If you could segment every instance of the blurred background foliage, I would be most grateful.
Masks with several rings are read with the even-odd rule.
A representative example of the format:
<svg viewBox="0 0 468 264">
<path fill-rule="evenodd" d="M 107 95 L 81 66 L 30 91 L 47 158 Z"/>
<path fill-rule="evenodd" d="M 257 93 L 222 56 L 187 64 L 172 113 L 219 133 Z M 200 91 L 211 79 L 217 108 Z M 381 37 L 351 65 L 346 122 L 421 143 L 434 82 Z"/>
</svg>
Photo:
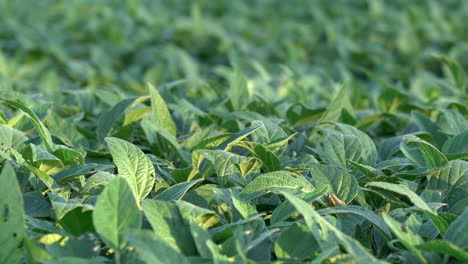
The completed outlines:
<svg viewBox="0 0 468 264">
<path fill-rule="evenodd" d="M 382 93 L 384 89 L 375 78 L 370 78 L 366 71 L 402 90 L 411 90 L 413 95 L 424 102 L 436 101 L 440 96 L 460 96 L 446 86 L 443 81 L 447 76 L 442 61 L 433 55 L 440 54 L 459 62 L 462 68 L 468 67 L 468 2 L 460 0 L 431 1 L 381 0 L 334 1 L 308 0 L 260 0 L 252 1 L 210 0 L 190 1 L 186 0 L 168 1 L 138 0 L 113 1 L 77 0 L 62 1 L 48 0 L 35 1 L 31 0 L 18 1 L 0 0 L 0 85 L 2 93 L 14 97 L 13 92 L 25 92 L 34 97 L 62 102 L 66 93 L 95 93 L 123 97 L 130 94 L 147 94 L 146 81 L 158 85 L 177 81 L 171 91 L 177 97 L 197 100 L 203 103 L 205 99 L 219 98 L 226 94 L 226 84 L 234 67 L 246 76 L 250 95 L 258 95 L 269 101 L 287 98 L 288 102 L 296 102 L 313 107 L 329 100 L 338 89 L 334 83 L 347 80 L 353 85 L 352 102 L 355 107 L 367 108 L 372 101 L 367 99 Z"/>
</svg>

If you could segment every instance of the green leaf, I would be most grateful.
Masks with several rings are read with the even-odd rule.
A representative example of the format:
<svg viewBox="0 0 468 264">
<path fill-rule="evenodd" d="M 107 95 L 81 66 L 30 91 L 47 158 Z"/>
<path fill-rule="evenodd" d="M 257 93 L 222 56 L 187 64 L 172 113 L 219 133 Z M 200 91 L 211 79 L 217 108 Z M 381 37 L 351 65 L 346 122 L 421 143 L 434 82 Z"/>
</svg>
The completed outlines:
<svg viewBox="0 0 468 264">
<path fill-rule="evenodd" d="M 209 258 L 211 257 L 211 253 L 209 247 L 207 246 L 207 242 L 211 241 L 211 237 L 208 231 L 194 221 L 190 221 L 190 230 L 199 254 L 203 257 L 205 258 Z"/>
<path fill-rule="evenodd" d="M 450 242 L 445 240 L 432 240 L 418 245 L 417 244 L 416 248 L 424 251 L 433 252 L 435 252 L 449 255 L 454 257 L 460 260 L 464 261 L 468 260 L 468 252 L 467 252 Z"/>
<path fill-rule="evenodd" d="M 204 179 L 196 179 L 198 180 L 194 180 L 186 182 L 179 183 L 170 187 L 159 194 L 153 199 L 168 201 L 177 200 L 179 200 L 183 198 L 183 197 L 189 190 L 191 188 L 195 185 L 203 180 Z"/>
<path fill-rule="evenodd" d="M 253 205 L 247 201 L 243 200 L 239 195 L 239 194 L 231 189 L 230 191 L 232 202 L 237 211 L 243 216 L 241 217 L 247 218 L 258 213 L 254 205 Z"/>
<path fill-rule="evenodd" d="M 280 205 L 275 208 L 271 216 L 271 221 L 270 219 L 271 225 L 281 224 L 281 221 L 285 220 L 296 212 L 295 208 L 290 202 L 286 200 Z M 322 187 L 312 192 L 303 194 L 299 196 L 299 197 L 303 199 L 307 202 L 309 203 L 313 202 L 317 200 L 323 196 L 328 192 L 328 186 L 322 186 Z"/>
<path fill-rule="evenodd" d="M 315 150 L 318 154 L 322 160 L 330 164 L 346 167 L 347 160 L 358 161 L 360 160 L 362 154 L 362 150 L 359 141 L 357 137 L 353 135 L 349 135 L 337 132 L 329 132 L 325 137 L 321 143 L 321 144 L 317 146 Z"/>
<path fill-rule="evenodd" d="M 419 149 L 421 153 L 425 163 L 420 162 L 419 160 L 415 159 L 410 155 L 408 150 L 406 146 L 402 143 L 401 145 L 401 149 L 406 156 L 410 159 L 414 161 L 420 167 L 432 169 L 442 167 L 447 165 L 448 161 L 446 157 L 439 150 L 429 143 L 416 136 L 412 135 L 407 135 L 403 137 L 406 143 L 415 143 Z"/>
<path fill-rule="evenodd" d="M 35 113 L 29 108 L 27 106 L 20 102 L 4 99 L 0 99 L 9 105 L 18 109 L 25 113 L 25 114 L 32 122 L 36 129 L 38 133 L 42 139 L 47 151 L 51 153 L 52 153 L 54 145 L 49 131 L 39 119 Z"/>
<path fill-rule="evenodd" d="M 22 257 L 23 253 L 21 248 L 21 244 L 25 235 L 25 225 L 23 199 L 16 175 L 11 164 L 7 162 L 3 166 L 0 176 L 0 231 L 0 244 L 2 245 L 0 248 L 0 263 L 18 263 Z"/>
<path fill-rule="evenodd" d="M 247 80 L 240 70 L 239 69 L 235 69 L 233 73 L 231 75 L 229 79 L 230 87 L 229 92 L 230 90 L 230 98 L 234 111 L 236 111 L 243 110 L 246 105 L 247 105 L 249 98 L 249 93 L 247 87 Z"/>
<path fill-rule="evenodd" d="M 344 84 L 343 84 L 335 97 L 328 107 L 326 111 L 322 115 L 319 121 L 319 123 L 328 122 L 333 122 L 338 121 L 341 115 L 342 110 L 346 104 L 346 103 L 349 99 L 347 96 L 348 85 Z"/>
<path fill-rule="evenodd" d="M 310 183 L 302 176 L 299 176 L 293 173 L 285 171 L 277 171 L 261 175 L 256 178 L 246 186 L 240 194 L 240 197 L 247 200 L 251 200 L 257 197 L 261 196 L 267 192 L 283 190 L 283 191 L 296 192 L 311 192 L 315 190 L 315 187 Z"/>
<path fill-rule="evenodd" d="M 140 200 L 147 196 L 150 192 L 155 182 L 155 171 L 153 165 L 147 156 L 138 148 L 134 145 L 124 140 L 116 138 L 109 137 L 105 139 L 107 143 L 114 162 L 118 170 L 119 175 L 127 180 L 136 198 Z"/>
<path fill-rule="evenodd" d="M 406 232 L 402 229 L 402 227 L 401 223 L 395 220 L 386 214 L 384 212 L 382 216 L 384 220 L 392 231 L 400 240 L 406 248 L 412 252 L 413 254 L 417 256 L 422 263 L 428 263 L 424 256 L 423 255 L 420 251 L 416 249 L 416 245 L 418 245 L 422 243 L 423 242 L 422 238 L 415 234 L 410 230 L 408 228 Z"/>
<path fill-rule="evenodd" d="M 450 159 L 459 158 L 464 158 L 468 156 L 468 144 L 465 143 L 468 142 L 468 129 L 463 132 L 458 134 L 453 137 L 452 137 L 445 142 L 442 148 L 442 150 Z"/>
<path fill-rule="evenodd" d="M 222 150 L 199 150 L 199 153 L 203 155 L 204 157 L 212 162 L 217 175 L 219 179 L 219 183 L 224 186 L 229 180 L 229 178 L 235 174 L 242 174 L 240 165 L 254 158 L 249 158 Z"/>
<path fill-rule="evenodd" d="M 186 255 L 194 255 L 196 251 L 195 243 L 192 238 L 190 228 L 187 222 L 182 217 L 177 206 L 174 204 L 169 202 L 158 200 L 146 200 L 148 199 L 142 201 L 142 205 L 144 213 L 155 233 L 158 239 L 162 240 L 168 245 L 176 249 Z"/>
<path fill-rule="evenodd" d="M 140 228 L 142 219 L 138 205 L 134 195 L 126 179 L 122 177 L 115 177 L 104 189 L 98 198 L 93 215 L 93 220 L 94 226 L 99 235 L 108 246 L 117 251 L 125 249 L 126 243 L 122 236 L 122 232 L 127 229 L 136 229 Z"/>
<path fill-rule="evenodd" d="M 352 238 L 343 233 L 322 217 L 305 201 L 291 194 L 284 192 L 281 193 L 293 204 L 297 211 L 302 214 L 307 225 L 314 235 L 322 250 L 326 250 L 327 248 L 332 247 L 334 243 L 327 237 L 330 233 L 348 253 L 358 258 L 362 261 L 369 261 L 369 263 L 378 263 L 378 261 L 358 242 Z M 320 226 L 321 230 L 317 230 L 317 225 Z"/>
<path fill-rule="evenodd" d="M 157 128 L 166 130 L 172 136 L 176 137 L 177 132 L 176 125 L 173 120 L 170 113 L 168 108 L 164 100 L 156 89 L 152 84 L 148 83 L 149 90 L 151 96 L 152 116 Z"/>
<path fill-rule="evenodd" d="M 3 148 L 15 148 L 19 145 L 25 142 L 27 139 L 23 132 L 20 131 L 10 127 L 2 125 L 0 125 L 0 146 Z"/>
<path fill-rule="evenodd" d="M 309 230 L 308 226 L 299 222 L 297 222 L 283 231 L 281 233 L 278 238 L 275 242 L 274 249 L 275 254 L 279 258 L 289 259 L 302 260 L 309 258 L 311 254 L 311 252 L 315 251 L 318 246 L 318 244 L 313 235 Z"/>
<path fill-rule="evenodd" d="M 104 185 L 104 186 L 111 182 L 115 177 L 115 175 L 104 171 L 101 171 L 94 174 L 88 178 L 84 187 L 83 186 L 83 191 L 86 192 L 90 191 L 91 189 L 96 187 L 99 186 Z"/>
<path fill-rule="evenodd" d="M 49 110 L 47 116 L 47 125 L 49 129 L 52 136 L 59 138 L 62 142 L 68 146 L 76 148 L 82 146 L 87 146 L 89 145 L 87 140 L 83 134 L 81 134 L 75 125 L 71 124 L 61 117 L 58 114 L 51 110 Z"/>
<path fill-rule="evenodd" d="M 441 170 L 439 170 L 431 174 L 429 180 L 429 184 L 430 188 L 442 192 L 444 200 L 453 197 L 460 199 L 465 198 L 468 191 L 468 162 L 461 160 L 455 160 L 449 162 L 447 167 Z"/>
<path fill-rule="evenodd" d="M 444 62 L 446 74 L 448 75 L 454 87 L 455 88 L 461 91 L 465 91 L 465 73 L 463 70 L 462 66 L 455 61 L 445 56 L 437 55 L 433 56 L 437 58 Z"/>
<path fill-rule="evenodd" d="M 411 190 L 405 185 L 402 185 L 384 182 L 371 182 L 366 185 L 366 186 L 371 187 L 378 188 L 397 193 L 401 195 L 405 196 L 416 206 L 424 210 L 426 210 L 432 212 L 432 210 L 424 201 L 421 197 Z"/>
<path fill-rule="evenodd" d="M 102 113 L 99 118 L 98 123 L 98 127 L 97 131 L 98 139 L 101 141 L 111 133 L 111 131 L 112 127 L 117 120 L 121 117 L 124 112 L 135 100 L 135 98 L 128 98 L 130 99 L 125 99 L 121 101 L 115 105 L 110 109 Z"/>
<path fill-rule="evenodd" d="M 271 172 L 280 170 L 281 166 L 280 160 L 278 158 L 274 153 L 263 146 L 263 145 L 258 144 L 254 147 L 253 152 L 254 156 L 261 160 L 262 161 L 262 165 L 266 172 Z"/>
<path fill-rule="evenodd" d="M 175 263 L 180 264 L 189 264 L 190 262 L 187 258 L 176 249 L 162 240 L 151 232 L 146 230 L 141 230 L 137 231 L 128 232 L 125 236 L 126 240 L 133 246 L 134 246 L 137 252 L 141 259 L 145 260 L 145 263 L 152 264 L 156 263 L 169 264 Z"/>
<path fill-rule="evenodd" d="M 468 209 L 465 209 L 465 211 L 457 217 L 457 219 L 451 223 L 446 232 L 444 235 L 444 239 L 450 241 L 450 242 L 464 250 L 468 250 L 468 235 L 465 230 L 468 230 Z"/>
<path fill-rule="evenodd" d="M 348 206 L 344 206 L 324 208 L 316 211 L 321 215 L 332 214 L 348 214 L 346 213 L 354 214 L 360 216 L 364 218 L 376 226 L 382 233 L 387 239 L 390 239 L 391 235 L 388 227 L 382 219 L 373 212 L 365 209 L 359 206 L 349 205 Z"/>
<path fill-rule="evenodd" d="M 352 201 L 357 195 L 359 186 L 357 181 L 355 177 L 347 172 L 338 168 L 326 165 L 314 164 L 310 171 L 312 179 L 311 180 L 314 185 L 318 188 L 320 188 L 323 186 L 327 186 L 329 192 L 334 194 L 339 199 L 346 204 Z"/>
</svg>

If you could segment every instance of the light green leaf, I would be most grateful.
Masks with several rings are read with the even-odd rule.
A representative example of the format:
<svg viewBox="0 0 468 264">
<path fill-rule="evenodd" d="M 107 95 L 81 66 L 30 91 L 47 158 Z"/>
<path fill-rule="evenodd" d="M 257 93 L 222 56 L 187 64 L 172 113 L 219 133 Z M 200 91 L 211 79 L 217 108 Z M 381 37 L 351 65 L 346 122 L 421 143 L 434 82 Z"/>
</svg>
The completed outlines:
<svg viewBox="0 0 468 264">
<path fill-rule="evenodd" d="M 452 137 L 445 142 L 442 148 L 443 152 L 451 159 L 458 158 L 463 158 L 468 156 L 468 144 L 465 142 L 468 142 L 468 129 L 463 132 L 458 134 L 453 137 Z"/>
<path fill-rule="evenodd" d="M 446 157 L 439 150 L 429 143 L 416 136 L 412 135 L 407 135 L 403 137 L 406 143 L 415 143 L 418 147 L 421 153 L 424 160 L 424 164 L 420 164 L 422 163 L 417 161 L 419 160 L 412 159 L 412 155 L 408 155 L 408 151 L 405 145 L 401 142 L 401 149 L 408 158 L 413 160 L 420 167 L 432 169 L 442 167 L 447 165 L 448 161 Z"/>
<path fill-rule="evenodd" d="M 93 220 L 94 226 L 99 235 L 108 246 L 117 251 L 123 250 L 126 245 L 125 241 L 122 236 L 122 232 L 127 229 L 136 229 L 140 228 L 142 219 L 138 205 L 134 195 L 126 179 L 122 177 L 115 177 L 104 189 L 99 196 L 93 214 Z"/>
<path fill-rule="evenodd" d="M 441 253 L 444 254 L 455 257 L 459 260 L 464 261 L 468 260 L 468 252 L 460 248 L 454 244 L 448 241 L 444 240 L 430 240 L 430 241 L 417 245 L 416 248 L 424 251 Z"/>
<path fill-rule="evenodd" d="M 159 200 L 146 200 L 148 199 L 142 201 L 142 205 L 144 213 L 155 233 L 158 239 L 162 240 L 168 245 L 176 249 L 186 255 L 194 255 L 196 251 L 195 243 L 192 238 L 190 228 L 188 224 L 182 217 L 177 206 L 173 203 Z"/>
<path fill-rule="evenodd" d="M 151 232 L 146 230 L 140 230 L 138 231 L 127 232 L 127 235 L 125 235 L 126 240 L 133 246 L 134 246 L 141 259 L 142 259 L 148 264 L 153 264 L 157 263 L 166 264 L 190 264 L 190 262 L 183 254 L 173 247 L 166 242 L 162 240 Z"/>
<path fill-rule="evenodd" d="M 429 183 L 430 188 L 441 192 L 445 200 L 446 199 L 452 196 L 458 199 L 465 198 L 468 192 L 468 162 L 461 160 L 455 160 L 449 162 L 447 168 L 437 171 L 430 175 Z"/>
<path fill-rule="evenodd" d="M 23 132 L 20 131 L 10 127 L 2 125 L 0 125 L 0 146 L 4 148 L 14 148 L 26 141 L 27 139 Z"/>
<path fill-rule="evenodd" d="M 23 199 L 16 175 L 11 164 L 7 162 L 3 166 L 0 176 L 0 231 L 0 244 L 2 245 L 0 248 L 0 263 L 18 263 L 22 257 L 23 253 L 21 248 L 21 244 L 25 235 L 25 224 L 23 204 Z"/>
<path fill-rule="evenodd" d="M 136 198 L 140 200 L 147 196 L 150 192 L 154 184 L 155 178 L 155 170 L 149 158 L 136 146 L 124 140 L 116 138 L 109 137 L 105 139 L 107 143 L 114 162 L 118 170 L 119 175 L 127 180 Z"/>
<path fill-rule="evenodd" d="M 11 106 L 16 108 L 20 110 L 25 113 L 25 114 L 32 122 L 36 129 L 38 133 L 42 139 L 47 151 L 51 153 L 53 150 L 54 145 L 49 131 L 39 119 L 35 113 L 29 108 L 27 106 L 20 102 L 4 99 L 0 99 Z"/>
<path fill-rule="evenodd" d="M 397 193 L 401 195 L 405 196 L 416 206 L 424 210 L 431 211 L 432 213 L 432 210 L 424 201 L 421 197 L 411 190 L 405 185 L 402 185 L 384 182 L 370 182 L 365 186 L 378 188 Z"/>
<path fill-rule="evenodd" d="M 465 209 L 465 211 L 457 217 L 457 219 L 451 223 L 446 232 L 444 235 L 444 239 L 450 241 L 450 242 L 464 250 L 468 250 L 468 235 L 465 230 L 468 230 L 468 209 Z"/>
<path fill-rule="evenodd" d="M 286 200 L 281 204 L 274 209 L 271 218 L 270 223 L 271 221 L 271 225 L 279 224 L 282 222 L 281 221 L 285 220 L 297 211 L 296 210 L 295 208 L 290 202 Z M 317 200 L 323 196 L 328 192 L 328 186 L 323 186 L 312 192 L 302 194 L 297 197 L 299 197 L 309 203 L 310 203 Z"/>
<path fill-rule="evenodd" d="M 376 226 L 382 233 L 387 239 L 390 239 L 391 235 L 388 227 L 382 219 L 372 211 L 363 208 L 359 206 L 349 205 L 348 206 L 344 206 L 324 208 L 316 211 L 321 215 L 334 214 L 348 214 L 346 213 L 354 214 L 360 216 L 364 218 Z"/>
<path fill-rule="evenodd" d="M 400 240 L 406 248 L 412 252 L 413 254 L 417 256 L 422 263 L 428 263 L 424 256 L 423 255 L 420 251 L 416 249 L 416 245 L 418 245 L 422 243 L 423 242 L 422 238 L 412 232 L 411 230 L 407 229 L 407 232 L 403 231 L 401 223 L 395 220 L 389 216 L 387 214 L 383 213 L 383 218 L 384 220 L 392 231 Z"/>
<path fill-rule="evenodd" d="M 243 110 L 243 108 L 247 105 L 249 98 L 249 93 L 247 87 L 247 80 L 240 70 L 239 69 L 235 69 L 233 73 L 231 75 L 229 79 L 230 87 L 230 99 L 235 112 L 236 111 Z"/>
<path fill-rule="evenodd" d="M 156 196 L 154 199 L 167 201 L 178 200 L 182 199 L 183 197 L 189 190 L 191 188 L 195 185 L 203 180 L 204 179 L 196 179 L 198 180 L 187 181 L 189 182 L 184 182 L 176 184 L 165 190 Z"/>
<path fill-rule="evenodd" d="M 106 137 L 112 134 L 112 128 L 117 120 L 122 116 L 126 109 L 134 103 L 137 98 L 129 98 L 121 101 L 108 110 L 104 112 L 99 116 L 97 132 L 98 138 L 101 142 Z"/>
<path fill-rule="evenodd" d="M 308 226 L 302 223 L 298 222 L 293 225 L 282 231 L 278 238 L 275 242 L 274 247 L 274 251 L 277 257 L 287 259 L 303 260 L 309 258 L 312 252 L 318 248 L 318 244 L 313 235 L 309 230 Z"/>
<path fill-rule="evenodd" d="M 352 201 L 357 195 L 359 186 L 357 181 L 355 177 L 347 172 L 338 168 L 331 166 L 318 164 L 314 164 L 310 170 L 312 179 L 311 180 L 314 185 L 318 188 L 324 186 L 328 186 L 328 192 L 333 193 L 339 199 L 346 204 Z"/>
<path fill-rule="evenodd" d="M 315 190 L 315 187 L 302 176 L 303 175 L 299 176 L 293 173 L 285 171 L 277 171 L 261 175 L 256 178 L 246 186 L 240 194 L 240 197 L 244 199 L 251 200 L 257 197 L 261 196 L 267 192 L 283 190 L 283 191 L 296 192 L 311 192 Z"/>
<path fill-rule="evenodd" d="M 305 201 L 291 194 L 284 192 L 281 193 L 293 204 L 297 211 L 302 214 L 307 225 L 314 235 L 322 250 L 325 250 L 333 246 L 334 242 L 329 239 L 328 235 L 332 235 L 343 247 L 351 255 L 358 258 L 362 261 L 368 261 L 368 263 L 379 263 L 359 242 L 348 236 L 339 230 L 329 222 L 322 217 Z M 320 226 L 321 230 L 317 230 L 317 225 Z"/>
<path fill-rule="evenodd" d="M 328 132 L 321 143 L 317 146 L 315 150 L 323 161 L 328 162 L 326 163 L 337 165 L 342 167 L 346 167 L 347 160 L 358 161 L 360 160 L 362 153 L 362 149 L 359 141 L 357 137 L 353 135 L 350 135 L 332 131 Z"/>
<path fill-rule="evenodd" d="M 151 97 L 152 114 L 152 118 L 155 123 L 157 128 L 166 130 L 172 136 L 176 137 L 177 132 L 176 125 L 173 120 L 170 113 L 168 108 L 164 100 L 160 95 L 156 88 L 152 84 L 148 83 L 148 85 Z"/>
</svg>

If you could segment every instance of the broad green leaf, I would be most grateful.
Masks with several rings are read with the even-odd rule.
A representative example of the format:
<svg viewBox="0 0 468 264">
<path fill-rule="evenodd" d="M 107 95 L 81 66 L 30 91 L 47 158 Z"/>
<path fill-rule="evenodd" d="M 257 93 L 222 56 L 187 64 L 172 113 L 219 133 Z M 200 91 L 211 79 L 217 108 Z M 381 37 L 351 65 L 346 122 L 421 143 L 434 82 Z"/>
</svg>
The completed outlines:
<svg viewBox="0 0 468 264">
<path fill-rule="evenodd" d="M 27 106 L 20 102 L 4 99 L 0 99 L 9 105 L 18 109 L 25 113 L 25 114 L 32 122 L 36 129 L 38 133 L 42 139 L 47 151 L 52 153 L 54 146 L 51 136 L 49 131 L 44 125 L 34 112 L 29 108 Z"/>
<path fill-rule="evenodd" d="M 379 263 L 360 243 L 343 233 L 322 217 L 308 204 L 303 200 L 291 194 L 284 192 L 282 193 L 304 217 L 305 222 L 314 235 L 323 251 L 333 245 L 333 241 L 328 241 L 327 237 L 330 235 L 334 237 L 343 248 L 351 255 L 358 258 L 362 261 L 368 261 L 368 263 Z M 317 224 L 321 229 L 320 231 L 316 230 Z"/>
<path fill-rule="evenodd" d="M 328 122 L 335 124 L 341 132 L 346 134 L 355 136 L 358 140 L 360 144 L 361 154 L 362 163 L 363 162 L 367 164 L 372 165 L 376 162 L 378 156 L 376 147 L 373 141 L 367 134 L 360 130 L 350 125 L 334 122 Z"/>
<path fill-rule="evenodd" d="M 247 80 L 246 78 L 239 69 L 235 69 L 233 73 L 231 75 L 229 79 L 230 89 L 229 88 L 230 94 L 230 98 L 234 111 L 244 110 L 242 109 L 247 105 L 249 98 L 249 93 L 247 87 Z"/>
<path fill-rule="evenodd" d="M 285 220 L 292 215 L 292 214 L 296 212 L 295 208 L 290 202 L 286 200 L 281 204 L 274 209 L 271 218 L 270 223 L 271 221 L 271 225 L 279 224 L 282 222 L 281 221 Z M 312 192 L 303 194 L 298 197 L 303 198 L 306 202 L 310 203 L 319 199 L 323 196 L 328 192 L 328 186 L 323 186 Z"/>
<path fill-rule="evenodd" d="M 411 115 L 420 129 L 427 132 L 431 134 L 433 139 L 434 139 L 436 146 L 438 147 L 442 146 L 447 139 L 447 135 L 441 131 L 437 124 L 428 117 L 418 112 L 414 111 L 411 114 Z"/>
<path fill-rule="evenodd" d="M 159 200 L 143 200 L 142 205 L 144 213 L 154 231 L 157 238 L 163 241 L 168 245 L 176 249 L 186 255 L 194 255 L 196 252 L 195 242 L 191 236 L 190 228 L 188 224 L 182 217 L 177 206 L 173 203 Z"/>
<path fill-rule="evenodd" d="M 364 218 L 376 226 L 388 240 L 391 235 L 388 227 L 382 219 L 377 215 L 373 211 L 367 210 L 359 206 L 349 205 L 348 206 L 344 206 L 324 208 L 316 211 L 321 215 L 332 214 L 348 214 L 346 213 L 354 214 L 360 216 Z"/>
<path fill-rule="evenodd" d="M 151 97 L 152 115 L 153 120 L 156 124 L 156 128 L 166 130 L 172 136 L 176 137 L 177 132 L 176 125 L 173 120 L 170 113 L 168 108 L 164 100 L 156 89 L 153 85 L 148 83 L 148 85 Z"/>
<path fill-rule="evenodd" d="M 342 110 L 346 104 L 346 103 L 349 99 L 347 96 L 348 85 L 344 84 L 343 84 L 335 97 L 328 107 L 326 111 L 322 115 L 319 121 L 319 123 L 328 122 L 333 122 L 338 121 L 341 115 Z"/>
<path fill-rule="evenodd" d="M 117 120 L 122 116 L 126 109 L 134 103 L 137 98 L 129 98 L 121 101 L 108 110 L 102 113 L 99 118 L 98 123 L 97 134 L 100 141 L 104 140 L 106 137 L 112 134 L 112 128 Z"/>
<path fill-rule="evenodd" d="M 4 164 L 0 174 L 0 229 L 0 244 L 2 245 L 0 248 L 0 263 L 18 263 L 23 255 L 21 244 L 25 235 L 25 224 L 23 204 L 23 199 L 19 185 L 16 176 L 15 172 L 11 164 L 8 162 Z"/>
<path fill-rule="evenodd" d="M 219 222 L 220 218 L 214 211 L 201 207 L 195 205 L 185 201 L 174 201 L 177 207 L 182 218 L 187 222 L 194 221 L 200 225 L 205 228 L 209 228 L 215 225 Z"/>
<path fill-rule="evenodd" d="M 83 188 L 84 191 L 87 192 L 94 188 L 98 186 L 104 186 L 111 182 L 115 177 L 115 175 L 104 171 L 101 171 L 94 174 L 90 177 L 88 178 L 84 187 Z"/>
<path fill-rule="evenodd" d="M 109 137 L 105 139 L 107 143 L 114 162 L 118 170 L 119 175 L 127 180 L 136 198 L 140 200 L 147 196 L 150 193 L 155 181 L 155 170 L 149 158 L 136 146 L 124 140 L 116 138 Z"/>
<path fill-rule="evenodd" d="M 468 235 L 465 230 L 468 230 L 468 209 L 465 209 L 465 211 L 457 217 L 457 219 L 451 223 L 446 232 L 444 235 L 444 239 L 450 241 L 450 242 L 464 250 L 468 250 Z"/>
<path fill-rule="evenodd" d="M 136 229 L 140 228 L 142 219 L 140 211 L 137 202 L 130 186 L 125 178 L 121 177 L 115 177 L 104 189 L 98 198 L 93 215 L 93 221 L 95 229 L 104 242 L 111 248 L 117 251 L 125 249 L 126 243 L 122 236 L 122 232 L 127 229 Z"/>
<path fill-rule="evenodd" d="M 87 204 L 83 204 L 79 199 L 73 199 L 67 200 L 60 196 L 49 193 L 49 198 L 51 201 L 53 207 L 54 215 L 58 223 L 69 233 L 77 237 L 87 232 L 95 232 L 93 225 L 92 218 L 92 212 L 93 206 Z"/>
<path fill-rule="evenodd" d="M 89 259 L 74 257 L 64 257 L 53 260 L 46 260 L 41 262 L 41 263 L 48 264 L 104 264 L 109 262 L 106 259 L 102 258 L 95 258 Z"/>
<path fill-rule="evenodd" d="M 454 244 L 448 241 L 444 240 L 433 240 L 417 245 L 416 248 L 424 251 L 435 252 L 449 255 L 454 257 L 458 259 L 459 260 L 464 261 L 468 260 L 468 252 L 460 248 Z"/>
<path fill-rule="evenodd" d="M 205 258 L 209 258 L 211 257 L 211 253 L 209 247 L 207 246 L 207 242 L 211 242 L 211 237 L 208 231 L 206 230 L 194 221 L 190 221 L 190 230 L 196 246 L 198 252 L 201 256 Z"/>
<path fill-rule="evenodd" d="M 271 172 L 280 170 L 281 166 L 280 160 L 279 159 L 274 153 L 263 146 L 264 145 L 257 144 L 253 149 L 255 157 L 256 157 L 261 160 L 263 165 L 262 165 L 266 172 Z"/>
<path fill-rule="evenodd" d="M 407 197 L 414 205 L 424 210 L 426 210 L 432 212 L 432 210 L 424 201 L 421 197 L 411 190 L 405 185 L 389 183 L 385 182 L 371 182 L 366 185 L 366 186 L 371 187 L 382 189 L 389 191 L 394 192 Z"/>
<path fill-rule="evenodd" d="M 242 174 L 241 170 L 240 165 L 252 159 L 253 158 L 249 158 L 222 150 L 201 150 L 198 152 L 204 156 L 204 157 L 212 162 L 217 175 L 219 179 L 219 183 L 224 186 L 229 180 L 229 178 L 235 174 Z"/>
<path fill-rule="evenodd" d="M 315 187 L 310 183 L 302 176 L 299 176 L 293 173 L 285 171 L 277 171 L 261 175 L 256 178 L 246 186 L 240 194 L 240 197 L 247 200 L 251 200 L 260 196 L 261 196 L 267 192 L 276 191 L 282 190 L 296 193 L 299 192 L 311 192 L 315 190 Z"/>
<path fill-rule="evenodd" d="M 445 65 L 445 70 L 447 75 L 449 76 L 452 83 L 453 87 L 461 91 L 462 91 L 466 90 L 465 79 L 465 73 L 462 66 L 455 61 L 445 56 L 437 55 L 433 56 L 443 61 Z"/>
<path fill-rule="evenodd" d="M 242 199 L 237 192 L 234 192 L 231 188 L 230 192 L 232 200 L 232 202 L 236 209 L 242 216 L 242 217 L 247 218 L 258 213 L 254 205 Z"/>
<path fill-rule="evenodd" d="M 65 166 L 70 165 L 84 165 L 85 161 L 84 160 L 84 156 L 79 152 L 75 150 L 66 147 L 60 146 L 59 145 L 53 153 L 54 156 L 61 160 L 61 161 Z"/>
<path fill-rule="evenodd" d="M 311 256 L 311 252 L 315 251 L 318 247 L 317 241 L 315 239 L 313 235 L 309 230 L 308 226 L 299 222 L 297 222 L 283 231 L 281 233 L 275 242 L 274 249 L 275 254 L 279 258 L 301 260 L 307 259 Z"/>
<path fill-rule="evenodd" d="M 444 143 L 442 149 L 445 155 L 447 155 L 450 159 L 457 158 L 466 158 L 468 155 L 468 144 L 465 143 L 468 142 L 468 130 L 463 131 L 465 132 L 460 133 L 449 139 Z"/>
<path fill-rule="evenodd" d="M 419 150 L 422 154 L 424 161 L 423 165 L 417 160 L 412 159 L 410 154 L 408 155 L 409 152 L 406 147 L 402 142 L 401 149 L 406 156 L 414 161 L 418 166 L 427 168 L 432 169 L 442 167 L 447 165 L 448 161 L 446 157 L 436 148 L 427 142 L 416 136 L 412 135 L 407 135 L 403 137 L 403 138 L 407 144 L 410 143 L 414 143 L 418 146 Z"/>
<path fill-rule="evenodd" d="M 86 146 L 90 145 L 84 135 L 80 133 L 76 126 L 76 125 L 71 124 L 61 117 L 58 114 L 51 110 L 49 110 L 47 116 L 47 125 L 49 129 L 52 136 L 59 138 L 62 142 L 68 146 L 72 147 L 77 148 L 81 146 Z"/>
<path fill-rule="evenodd" d="M 347 172 L 338 168 L 326 165 L 316 164 L 310 169 L 312 183 L 318 188 L 320 188 L 323 186 L 327 186 L 329 192 L 335 195 L 339 199 L 346 204 L 352 201 L 357 195 L 359 186 L 357 181 L 355 177 Z"/>
<path fill-rule="evenodd" d="M 15 148 L 19 145 L 26 141 L 27 139 L 23 132 L 20 131 L 10 127 L 2 125 L 0 125 L 0 146 L 3 148 Z"/>
<path fill-rule="evenodd" d="M 429 182 L 430 188 L 441 192 L 445 200 L 451 197 L 459 198 L 460 199 L 465 197 L 468 192 L 468 162 L 460 160 L 455 160 L 449 162 L 447 167 L 441 170 L 437 171 L 430 175 Z"/>
<path fill-rule="evenodd" d="M 59 195 L 63 197 L 67 197 L 69 194 L 69 188 L 61 185 L 54 180 L 54 178 L 35 167 L 28 165 L 24 165 L 24 168 L 25 167 L 35 174 L 37 178 L 38 178 L 55 194 Z"/>
<path fill-rule="evenodd" d="M 178 200 L 182 199 L 183 197 L 189 190 L 191 188 L 195 185 L 203 180 L 204 179 L 196 179 L 198 180 L 187 181 L 189 182 L 184 182 L 176 184 L 165 190 L 156 196 L 154 199 L 167 201 Z"/>
<path fill-rule="evenodd" d="M 400 240 L 406 248 L 412 252 L 413 254 L 417 256 L 422 263 L 428 263 L 424 256 L 423 255 L 420 251 L 416 249 L 416 245 L 420 245 L 423 241 L 421 237 L 409 230 L 403 231 L 401 223 L 395 220 L 388 215 L 384 213 L 383 214 L 383 218 L 384 220 L 392 231 Z"/>
<path fill-rule="evenodd" d="M 315 150 L 318 154 L 322 160 L 330 164 L 346 167 L 347 160 L 350 160 L 358 162 L 360 160 L 362 153 L 362 149 L 359 141 L 357 137 L 353 135 L 350 135 L 337 132 L 332 132 L 330 131 L 325 137 L 321 143 L 321 144 L 317 146 Z"/>
<path fill-rule="evenodd" d="M 148 264 L 160 263 L 165 264 L 165 263 L 170 264 L 174 263 L 183 264 L 189 264 L 190 262 L 183 254 L 163 240 L 159 237 L 154 235 L 155 234 L 151 232 L 146 230 L 135 231 L 129 232 L 125 235 L 125 239 L 133 246 L 134 246 L 139 256 Z"/>
<path fill-rule="evenodd" d="M 456 135 L 461 133 L 468 129 L 468 122 L 466 121 L 466 117 L 459 111 L 457 111 L 449 109 L 441 109 L 440 112 L 438 119 L 438 124 L 442 131 L 447 134 L 452 135 Z"/>
</svg>

